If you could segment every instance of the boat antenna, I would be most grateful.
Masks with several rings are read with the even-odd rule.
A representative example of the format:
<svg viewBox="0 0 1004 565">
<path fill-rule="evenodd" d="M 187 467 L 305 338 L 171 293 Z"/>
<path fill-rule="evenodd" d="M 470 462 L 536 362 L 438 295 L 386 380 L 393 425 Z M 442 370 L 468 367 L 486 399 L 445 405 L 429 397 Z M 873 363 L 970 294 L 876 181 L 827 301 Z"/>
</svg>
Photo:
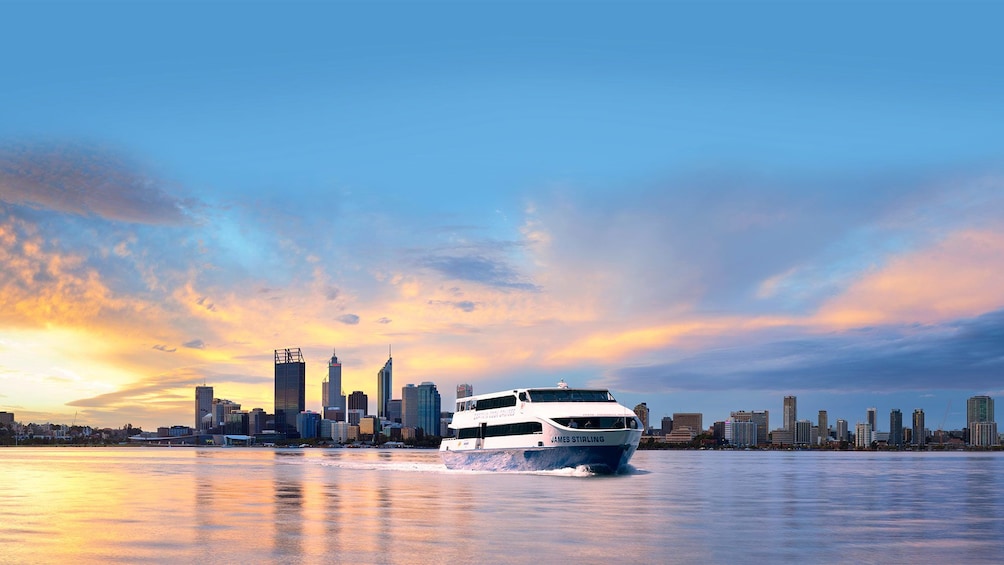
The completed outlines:
<svg viewBox="0 0 1004 565">
<path fill-rule="evenodd" d="M 568 387 L 567 383 L 564 380 L 564 379 L 559 380 L 559 381 L 557 386 L 562 389 L 567 389 Z"/>
</svg>

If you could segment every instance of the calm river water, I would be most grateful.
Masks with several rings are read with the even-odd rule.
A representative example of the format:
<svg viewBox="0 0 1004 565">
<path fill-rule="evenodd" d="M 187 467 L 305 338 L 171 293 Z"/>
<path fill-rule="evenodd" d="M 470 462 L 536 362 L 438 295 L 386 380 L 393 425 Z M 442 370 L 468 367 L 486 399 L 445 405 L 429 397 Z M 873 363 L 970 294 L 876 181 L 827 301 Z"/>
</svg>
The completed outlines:
<svg viewBox="0 0 1004 565">
<path fill-rule="evenodd" d="M 437 452 L 422 450 L 119 447 L 115 448 L 0 448 L 0 563 L 182 562 L 191 563 L 536 563 L 987 563 L 1004 561 L 1004 454 L 952 453 L 871 453 L 640 451 L 633 460 L 633 473 L 616 476 L 592 476 L 579 472 L 512 474 L 448 471 L 440 464 Z"/>
</svg>

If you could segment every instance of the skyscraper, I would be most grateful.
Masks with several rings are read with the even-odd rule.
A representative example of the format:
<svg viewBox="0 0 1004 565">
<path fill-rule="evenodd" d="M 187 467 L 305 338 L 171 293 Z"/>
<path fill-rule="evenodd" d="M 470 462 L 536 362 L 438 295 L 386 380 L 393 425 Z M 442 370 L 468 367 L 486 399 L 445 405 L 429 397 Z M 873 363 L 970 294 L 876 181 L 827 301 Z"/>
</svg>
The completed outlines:
<svg viewBox="0 0 1004 565">
<path fill-rule="evenodd" d="M 388 359 L 383 367 L 377 374 L 377 416 L 380 418 L 388 418 L 388 405 L 391 398 L 393 382 L 392 384 L 392 356 L 389 355 Z"/>
<path fill-rule="evenodd" d="M 848 437 L 848 422 L 844 419 L 838 419 L 836 423 L 836 437 L 837 441 L 847 441 Z"/>
<path fill-rule="evenodd" d="M 198 433 L 205 431 L 202 423 L 205 416 L 211 412 L 213 400 L 214 390 L 212 386 L 196 386 L 195 393 L 195 425 L 193 429 Z"/>
<path fill-rule="evenodd" d="M 818 429 L 818 445 L 826 445 L 829 441 L 828 414 L 826 410 L 818 410 L 818 421 L 817 425 Z"/>
<path fill-rule="evenodd" d="M 342 378 L 341 371 L 342 367 L 334 351 L 329 361 L 328 368 L 328 375 L 322 386 L 322 411 L 329 408 L 341 411 L 345 411 L 345 398 L 342 392 Z"/>
<path fill-rule="evenodd" d="M 904 440 L 902 416 L 902 412 L 898 409 L 892 409 L 890 413 L 890 427 L 888 443 L 890 447 L 902 448 L 904 444 Z"/>
<path fill-rule="evenodd" d="M 404 427 L 415 428 L 419 428 L 418 419 L 418 388 L 412 384 L 408 384 L 402 388 L 401 394 L 402 408 L 402 424 Z"/>
<path fill-rule="evenodd" d="M 634 407 L 633 411 L 642 423 L 642 427 L 643 433 L 647 433 L 649 426 L 649 419 L 650 411 L 645 402 L 643 402 L 638 404 Z"/>
<path fill-rule="evenodd" d="M 275 366 L 275 426 L 277 432 L 286 434 L 287 438 L 298 438 L 299 434 L 296 427 L 296 416 L 305 410 L 305 362 L 299 348 L 289 348 L 280 350 L 274 350 Z"/>
<path fill-rule="evenodd" d="M 994 403 L 992 398 L 988 396 L 975 396 L 968 399 L 967 406 L 967 415 L 970 445 L 980 447 L 999 446 L 999 437 L 997 433 L 997 426 L 994 415 Z"/>
<path fill-rule="evenodd" d="M 468 384 L 458 384 L 457 387 L 457 399 L 473 396 L 473 389 L 472 385 Z"/>
<path fill-rule="evenodd" d="M 348 410 L 362 410 L 364 416 L 368 414 L 368 396 L 361 391 L 354 391 L 347 397 Z"/>
<path fill-rule="evenodd" d="M 924 413 L 922 409 L 915 409 L 913 413 L 912 428 L 912 444 L 919 447 L 924 447 L 926 444 L 926 437 Z"/>
<path fill-rule="evenodd" d="M 418 423 L 417 427 L 423 430 L 426 435 L 436 436 L 440 436 L 441 404 L 441 396 L 435 384 L 431 382 L 422 382 L 418 387 Z"/>
<path fill-rule="evenodd" d="M 795 430 L 795 423 L 797 420 L 796 396 L 785 396 L 783 402 L 783 414 L 784 430 L 794 432 Z"/>
<path fill-rule="evenodd" d="M 877 409 L 873 407 L 867 409 L 867 422 L 871 427 L 871 431 L 875 433 L 878 429 L 877 424 Z"/>
</svg>

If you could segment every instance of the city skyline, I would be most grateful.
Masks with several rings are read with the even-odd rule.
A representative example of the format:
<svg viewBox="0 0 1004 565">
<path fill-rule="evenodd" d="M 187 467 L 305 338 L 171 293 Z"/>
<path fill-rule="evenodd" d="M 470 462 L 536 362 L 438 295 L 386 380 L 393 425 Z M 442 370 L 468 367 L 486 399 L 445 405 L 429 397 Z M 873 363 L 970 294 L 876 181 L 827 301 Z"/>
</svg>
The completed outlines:
<svg viewBox="0 0 1004 565">
<path fill-rule="evenodd" d="M 194 386 L 205 385 L 248 406 L 273 407 L 274 377 L 270 351 L 290 343 L 301 348 L 306 365 L 306 406 L 320 406 L 322 380 L 337 346 L 343 392 L 362 390 L 379 403 L 373 379 L 394 344 L 396 383 L 472 384 L 476 392 L 556 384 L 608 388 L 625 406 L 647 403 L 653 421 L 676 412 L 700 412 L 711 422 L 742 410 L 783 414 L 782 396 L 798 396 L 799 412 L 857 423 L 876 407 L 878 428 L 892 409 L 925 411 L 928 427 L 963 428 L 971 395 L 1003 396 L 1004 295 L 1004 139 L 999 134 L 1004 88 L 996 26 L 1004 5 L 706 5 L 685 3 L 409 5 L 109 5 L 84 2 L 56 7 L 17 3 L 4 8 L 13 25 L 0 39 L 0 48 L 17 54 L 0 79 L 0 366 L 0 410 L 34 422 L 84 421 L 102 427 L 190 424 Z"/>
</svg>

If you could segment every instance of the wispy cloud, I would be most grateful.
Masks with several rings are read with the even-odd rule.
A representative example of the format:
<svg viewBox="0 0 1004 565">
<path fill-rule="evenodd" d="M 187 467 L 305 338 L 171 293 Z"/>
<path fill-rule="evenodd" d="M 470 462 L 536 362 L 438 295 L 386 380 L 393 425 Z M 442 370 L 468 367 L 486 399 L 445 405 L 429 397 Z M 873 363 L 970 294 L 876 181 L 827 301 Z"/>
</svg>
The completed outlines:
<svg viewBox="0 0 1004 565">
<path fill-rule="evenodd" d="M 430 256 L 421 260 L 420 264 L 439 273 L 449 280 L 456 280 L 472 282 L 503 289 L 511 289 L 529 291 L 537 291 L 541 289 L 535 284 L 523 280 L 516 270 L 502 260 L 494 259 L 483 256 Z"/>
<path fill-rule="evenodd" d="M 353 314 L 345 314 L 335 318 L 341 323 L 349 325 L 357 325 L 360 321 L 360 316 Z"/>
<path fill-rule="evenodd" d="M 189 341 L 182 344 L 184 347 L 194 349 L 205 349 L 206 345 L 202 339 L 196 339 Z"/>
<path fill-rule="evenodd" d="M 162 351 L 168 353 L 173 353 L 177 351 L 177 348 L 167 348 L 167 346 L 161 344 L 157 344 L 151 348 L 157 350 Z"/>
<path fill-rule="evenodd" d="M 87 216 L 97 216 L 119 221 L 155 224 L 186 222 L 185 203 L 169 195 L 160 181 L 120 155 L 107 150 L 75 145 L 7 145 L 0 148 L 0 199 L 9 203 L 36 206 L 62 212 Z"/>
</svg>

